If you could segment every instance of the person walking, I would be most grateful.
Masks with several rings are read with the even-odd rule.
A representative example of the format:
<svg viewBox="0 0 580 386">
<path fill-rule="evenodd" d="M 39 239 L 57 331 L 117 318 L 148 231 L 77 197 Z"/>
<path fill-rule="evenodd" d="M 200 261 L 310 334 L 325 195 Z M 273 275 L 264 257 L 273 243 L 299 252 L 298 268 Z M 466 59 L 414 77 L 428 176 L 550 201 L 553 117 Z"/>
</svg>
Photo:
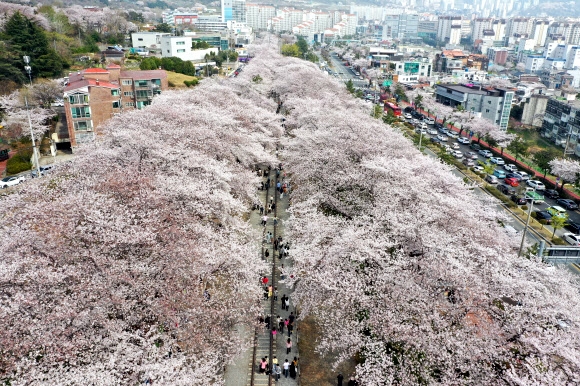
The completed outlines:
<svg viewBox="0 0 580 386">
<path fill-rule="evenodd" d="M 284 325 L 284 321 L 280 316 L 278 325 L 279 327 L 279 332 L 282 333 L 284 332 L 284 328 L 285 324 Z"/>
<path fill-rule="evenodd" d="M 275 377 L 275 381 L 278 381 L 280 378 L 282 371 L 280 366 L 276 364 L 274 373 Z"/>
<path fill-rule="evenodd" d="M 288 329 L 288 337 L 291 337 L 293 330 L 293 323 L 289 323 L 288 326 L 287 331 Z"/>
<path fill-rule="evenodd" d="M 274 341 L 276 340 L 277 332 L 277 330 L 274 326 L 271 331 L 272 337 Z"/>
<path fill-rule="evenodd" d="M 347 385 L 348 386 L 357 386 L 357 383 L 354 377 L 350 377 L 350 379 Z"/>
<path fill-rule="evenodd" d="M 298 366 L 298 362 L 296 357 L 294 357 L 294 359 L 290 365 L 289 374 L 290 372 L 290 377 L 294 379 L 296 378 L 298 369 L 297 366 Z"/>
<path fill-rule="evenodd" d="M 295 320 L 295 316 L 294 316 L 293 312 L 291 312 L 288 318 L 291 324 L 293 324 Z"/>
<path fill-rule="evenodd" d="M 262 225 L 265 226 L 267 225 L 268 217 L 266 213 L 262 218 Z"/>
<path fill-rule="evenodd" d="M 288 319 L 285 319 L 284 321 L 284 325 L 287 329 L 289 325 L 289 323 Z"/>
<path fill-rule="evenodd" d="M 273 289 L 272 285 L 269 285 L 268 288 L 268 299 L 272 297 L 273 293 Z"/>
<path fill-rule="evenodd" d="M 339 375 L 337 377 L 337 386 L 343 386 L 343 378 L 344 378 L 342 374 L 340 372 Z"/>
<path fill-rule="evenodd" d="M 286 351 L 287 355 L 290 354 L 292 347 L 292 343 L 291 338 L 288 338 L 286 344 Z"/>
<path fill-rule="evenodd" d="M 270 323 L 271 319 L 270 315 L 267 315 L 265 319 L 265 324 L 267 329 L 271 328 L 270 327 Z"/>
<path fill-rule="evenodd" d="M 281 299 L 281 304 L 282 310 L 285 310 L 285 304 L 286 296 L 284 293 Z"/>
<path fill-rule="evenodd" d="M 266 372 L 267 362 L 265 358 L 262 358 L 260 363 L 259 372 L 262 374 Z"/>
<path fill-rule="evenodd" d="M 268 258 L 269 256 L 269 251 L 270 250 L 266 249 L 264 254 L 265 258 Z"/>
<path fill-rule="evenodd" d="M 274 287 L 274 291 L 273 295 L 274 297 L 274 301 L 278 301 L 278 292 L 277 287 Z"/>
<path fill-rule="evenodd" d="M 286 297 L 285 305 L 285 309 L 288 311 L 290 306 L 290 302 L 288 297 Z"/>
<path fill-rule="evenodd" d="M 283 371 L 285 378 L 288 378 L 289 373 L 290 363 L 289 364 L 288 359 L 285 359 L 285 361 L 283 365 Z"/>
</svg>

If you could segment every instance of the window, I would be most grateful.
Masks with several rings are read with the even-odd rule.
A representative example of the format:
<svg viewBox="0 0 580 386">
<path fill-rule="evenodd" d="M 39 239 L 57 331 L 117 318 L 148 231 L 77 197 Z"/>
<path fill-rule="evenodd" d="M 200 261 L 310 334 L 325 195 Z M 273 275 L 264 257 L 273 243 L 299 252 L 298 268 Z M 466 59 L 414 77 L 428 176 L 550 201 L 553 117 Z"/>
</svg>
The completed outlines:
<svg viewBox="0 0 580 386">
<path fill-rule="evenodd" d="M 138 41 L 143 41 L 143 38 L 138 38 Z"/>
<path fill-rule="evenodd" d="M 185 41 L 178 41 L 177 40 L 176 45 L 185 45 Z"/>
<path fill-rule="evenodd" d="M 177 53 L 185 53 L 185 49 L 179 49 L 178 48 Z"/>
<path fill-rule="evenodd" d="M 135 82 L 135 86 L 138 87 L 147 87 L 148 85 L 148 81 L 146 80 L 139 80 Z"/>
<path fill-rule="evenodd" d="M 132 97 L 133 96 L 133 92 L 131 91 L 125 91 L 124 94 L 124 96 L 128 97 Z"/>
<path fill-rule="evenodd" d="M 486 113 L 489 113 L 491 111 L 488 109 L 486 109 Z"/>
<path fill-rule="evenodd" d="M 119 96 L 120 94 L 120 90 L 118 89 L 111 89 L 111 95 L 114 96 Z"/>
<path fill-rule="evenodd" d="M 120 105 L 121 107 L 120 101 L 116 101 L 112 102 L 112 107 L 115 108 L 120 108 Z"/>
<path fill-rule="evenodd" d="M 133 107 L 135 106 L 134 102 L 126 102 L 125 105 L 125 107 Z"/>
<path fill-rule="evenodd" d="M 88 104 L 89 102 L 89 97 L 88 95 L 76 94 L 78 95 L 73 95 L 69 96 L 69 101 L 71 105 L 74 104 Z"/>
<path fill-rule="evenodd" d="M 132 83 L 133 83 L 131 79 L 125 79 L 123 80 L 122 81 L 122 85 L 132 85 Z"/>
<path fill-rule="evenodd" d="M 489 99 L 488 104 L 491 104 L 491 100 L 490 101 Z"/>
<path fill-rule="evenodd" d="M 75 121 L 74 124 L 74 129 L 77 131 L 91 131 L 92 129 L 92 121 L 88 120 L 90 121 Z"/>
<path fill-rule="evenodd" d="M 80 118 L 91 117 L 90 110 L 89 106 L 85 106 L 81 107 L 72 107 L 71 110 L 72 118 Z"/>
<path fill-rule="evenodd" d="M 139 98 L 147 98 L 151 96 L 153 96 L 152 95 L 151 91 L 147 90 L 138 90 L 136 93 L 136 97 Z"/>
</svg>

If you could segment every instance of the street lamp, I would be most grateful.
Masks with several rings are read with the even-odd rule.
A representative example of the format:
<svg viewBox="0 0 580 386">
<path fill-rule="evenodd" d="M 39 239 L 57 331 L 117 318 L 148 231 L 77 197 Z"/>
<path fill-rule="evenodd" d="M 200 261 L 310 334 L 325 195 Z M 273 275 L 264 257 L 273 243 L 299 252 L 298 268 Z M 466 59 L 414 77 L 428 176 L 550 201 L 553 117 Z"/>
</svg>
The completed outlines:
<svg viewBox="0 0 580 386">
<path fill-rule="evenodd" d="M 421 127 L 420 132 L 419 148 L 419 151 L 421 151 L 422 138 L 423 134 L 423 130 Z"/>
<path fill-rule="evenodd" d="M 28 102 L 27 100 L 27 96 L 25 93 L 24 97 L 27 114 L 29 125 L 31 138 L 33 151 L 33 158 L 36 165 L 37 173 L 38 178 L 41 176 L 40 171 L 38 154 L 37 151 L 34 136 L 31 120 Z M 32 86 L 31 73 L 31 67 L 29 66 L 30 60 L 30 56 L 22 56 L 25 63 L 25 69 L 28 74 L 30 82 L 30 86 Z"/>
<path fill-rule="evenodd" d="M 519 250 L 518 253 L 518 257 L 522 256 L 521 255 L 526 234 L 528 228 L 532 210 L 533 208 L 534 203 L 534 199 L 532 196 L 531 201 L 531 203 L 529 208 L 525 226 L 523 232 Z M 534 193 L 536 192 L 536 188 L 534 188 Z"/>
</svg>

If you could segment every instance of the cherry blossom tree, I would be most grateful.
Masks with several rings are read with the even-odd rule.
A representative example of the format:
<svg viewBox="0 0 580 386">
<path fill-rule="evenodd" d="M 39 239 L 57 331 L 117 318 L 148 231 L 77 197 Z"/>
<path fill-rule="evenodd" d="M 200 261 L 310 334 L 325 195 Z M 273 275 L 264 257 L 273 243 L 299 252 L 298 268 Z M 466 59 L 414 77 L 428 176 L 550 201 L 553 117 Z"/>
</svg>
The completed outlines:
<svg viewBox="0 0 580 386">
<path fill-rule="evenodd" d="M 45 108 L 38 104 L 33 104 L 34 100 L 29 90 L 25 90 L 29 98 L 28 102 L 29 104 L 27 109 L 23 95 L 18 90 L 6 95 L 0 96 L 0 109 L 4 110 L 2 125 L 10 128 L 12 133 L 16 133 L 14 139 L 24 136 L 30 136 L 30 124 L 36 140 L 42 137 L 46 133 L 49 128 L 49 119 L 54 115 L 54 111 Z"/>
<path fill-rule="evenodd" d="M 318 349 L 322 353 L 334 353 L 341 360 L 357 355 L 363 360 L 357 367 L 357 375 L 362 385 L 393 383 L 403 385 L 434 384 L 574 384 L 580 381 L 579 299 L 576 281 L 565 271 L 550 268 L 534 257 L 519 260 L 516 254 L 518 243 L 502 230 L 497 221 L 506 221 L 505 214 L 495 211 L 493 202 L 482 202 L 445 166 L 419 153 L 407 139 L 397 131 L 368 116 L 368 111 L 334 82 L 321 77 L 314 67 L 296 59 L 280 57 L 275 51 L 264 48 L 236 81 L 260 92 L 264 84 L 280 94 L 285 107 L 288 137 L 282 137 L 282 161 L 293 184 L 291 218 L 287 223 L 287 235 L 292 243 L 294 300 L 303 316 L 314 315 L 324 334 L 319 337 Z M 249 80 L 257 71 L 265 81 L 256 86 Z"/>
<path fill-rule="evenodd" d="M 245 218 L 256 198 L 254 164 L 276 162 L 271 151 L 283 130 L 275 105 L 263 96 L 257 105 L 257 93 L 237 82 L 205 81 L 194 90 L 163 93 L 147 109 L 128 112 L 112 118 L 97 141 L 80 148 L 74 161 L 59 165 L 49 177 L 25 182 L 14 193 L 3 196 L 0 214 L 4 219 L 0 239 L 3 256 L 0 262 L 0 315 L 2 356 L 0 360 L 0 378 L 14 385 L 51 383 L 58 384 L 137 384 L 149 379 L 155 384 L 188 385 L 222 384 L 219 368 L 245 348 L 244 341 L 232 330 L 236 324 L 254 325 L 257 313 L 261 312 L 259 278 L 265 271 L 256 240 L 260 239 Z M 207 290 L 211 298 L 202 296 Z"/>
<path fill-rule="evenodd" d="M 0 29 L 2 29 L 7 20 L 11 18 L 14 13 L 18 12 L 34 22 L 44 29 L 46 30 L 50 30 L 50 24 L 46 17 L 39 13 L 37 11 L 36 7 L 12 3 L 4 2 L 0 2 Z"/>
<path fill-rule="evenodd" d="M 549 162 L 551 168 L 551 172 L 562 179 L 562 186 L 564 183 L 564 181 L 573 182 L 577 181 L 580 174 L 580 163 L 574 160 L 562 158 L 558 158 L 553 160 Z"/>
</svg>

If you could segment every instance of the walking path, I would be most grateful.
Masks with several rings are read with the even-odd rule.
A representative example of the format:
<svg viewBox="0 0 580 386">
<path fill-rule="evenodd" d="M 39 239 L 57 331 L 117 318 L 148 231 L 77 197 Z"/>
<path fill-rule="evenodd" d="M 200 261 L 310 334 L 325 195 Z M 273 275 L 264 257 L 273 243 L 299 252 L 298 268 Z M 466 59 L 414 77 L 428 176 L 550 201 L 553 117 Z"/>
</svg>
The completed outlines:
<svg viewBox="0 0 580 386">
<path fill-rule="evenodd" d="M 280 256 L 279 250 L 274 249 L 274 240 L 266 241 L 265 236 L 269 231 L 275 238 L 282 237 L 282 246 L 290 241 L 285 239 L 284 224 L 288 217 L 288 195 L 284 194 L 282 198 L 275 188 L 276 169 L 273 169 L 269 174 L 271 185 L 269 190 L 259 190 L 260 201 L 266 210 L 269 203 L 274 201 L 276 208 L 269 214 L 266 226 L 262 226 L 262 216 L 258 209 L 251 213 L 250 220 L 253 226 L 261 231 L 262 239 L 257 241 L 257 248 L 261 248 L 262 257 L 269 263 L 268 280 L 268 285 L 272 284 L 277 290 L 277 300 L 273 302 L 271 298 L 262 297 L 263 317 L 271 316 L 274 325 L 278 328 L 277 316 L 283 319 L 289 319 L 291 314 L 297 315 L 291 299 L 288 311 L 283 309 L 281 300 L 284 295 L 292 297 L 292 289 L 287 287 L 281 272 L 282 267 L 286 269 L 292 266 L 291 260 L 287 257 Z M 253 361 L 253 345 L 234 362 L 226 367 L 225 376 L 225 386 L 261 386 L 272 385 L 293 386 L 299 384 L 299 365 L 298 374 L 294 380 L 289 374 L 286 378 L 283 371 L 279 381 L 275 381 L 274 375 L 270 380 L 268 375 L 259 372 L 260 359 L 266 358 L 271 369 L 274 355 L 282 367 L 286 359 L 291 363 L 295 357 L 299 358 L 297 349 L 298 339 L 297 322 L 294 320 L 292 335 L 288 337 L 288 328 L 284 327 L 282 332 L 278 329 L 274 338 L 270 327 L 258 328 L 255 333 L 248 328 L 240 330 L 247 335 L 248 341 L 252 340 L 256 347 L 255 361 Z M 286 344 L 289 337 L 293 346 L 288 354 Z M 283 176 L 284 172 L 282 170 L 279 177 L 280 184 L 284 183 Z M 266 183 L 268 176 L 264 176 L 262 181 Z M 274 225 L 274 217 L 277 217 L 277 226 Z M 271 276 L 274 267 L 274 277 Z"/>
</svg>

